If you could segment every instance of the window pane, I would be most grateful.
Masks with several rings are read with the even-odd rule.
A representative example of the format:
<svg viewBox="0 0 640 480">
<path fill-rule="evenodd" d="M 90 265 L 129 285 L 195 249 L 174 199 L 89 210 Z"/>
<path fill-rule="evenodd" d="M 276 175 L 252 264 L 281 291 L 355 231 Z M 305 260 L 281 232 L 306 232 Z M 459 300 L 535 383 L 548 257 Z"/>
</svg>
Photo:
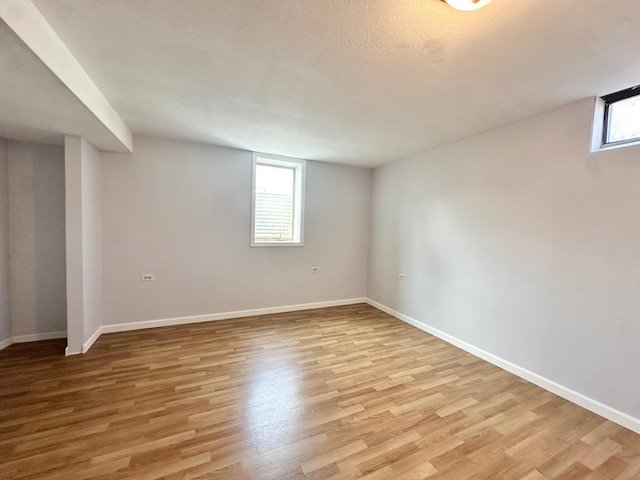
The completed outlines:
<svg viewBox="0 0 640 480">
<path fill-rule="evenodd" d="M 260 164 L 256 164 L 255 217 L 255 241 L 293 241 L 294 204 L 294 185 L 295 173 L 293 168 Z"/>
<path fill-rule="evenodd" d="M 607 143 L 640 138 L 640 96 L 636 96 L 623 100 L 618 101 L 609 105 L 609 125 L 607 131 Z"/>
</svg>

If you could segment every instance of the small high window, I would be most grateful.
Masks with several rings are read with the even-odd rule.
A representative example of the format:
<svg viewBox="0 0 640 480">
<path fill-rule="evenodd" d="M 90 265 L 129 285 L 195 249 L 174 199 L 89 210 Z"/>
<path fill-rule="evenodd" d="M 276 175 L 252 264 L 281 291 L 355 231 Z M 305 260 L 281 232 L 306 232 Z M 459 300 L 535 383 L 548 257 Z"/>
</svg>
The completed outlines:
<svg viewBox="0 0 640 480">
<path fill-rule="evenodd" d="M 305 164 L 304 160 L 255 153 L 253 157 L 252 216 L 251 246 L 266 246 L 303 245 L 303 224 L 304 202 Z"/>
<path fill-rule="evenodd" d="M 597 99 L 594 123 L 594 132 L 592 150 L 599 150 L 640 143 L 640 86 L 635 86 Z"/>
</svg>

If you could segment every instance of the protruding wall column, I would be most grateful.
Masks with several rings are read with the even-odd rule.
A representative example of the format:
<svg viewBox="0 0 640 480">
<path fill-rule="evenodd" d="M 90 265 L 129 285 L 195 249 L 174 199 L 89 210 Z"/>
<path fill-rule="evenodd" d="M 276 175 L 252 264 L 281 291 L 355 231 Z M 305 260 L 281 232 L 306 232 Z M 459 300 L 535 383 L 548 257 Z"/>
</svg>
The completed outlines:
<svg viewBox="0 0 640 480">
<path fill-rule="evenodd" d="M 73 136 L 65 136 L 66 237 L 67 287 L 67 355 L 77 354 L 86 352 L 98 336 L 101 322 L 100 315 L 101 289 L 100 180 L 100 154 L 91 144 L 81 137 Z"/>
</svg>

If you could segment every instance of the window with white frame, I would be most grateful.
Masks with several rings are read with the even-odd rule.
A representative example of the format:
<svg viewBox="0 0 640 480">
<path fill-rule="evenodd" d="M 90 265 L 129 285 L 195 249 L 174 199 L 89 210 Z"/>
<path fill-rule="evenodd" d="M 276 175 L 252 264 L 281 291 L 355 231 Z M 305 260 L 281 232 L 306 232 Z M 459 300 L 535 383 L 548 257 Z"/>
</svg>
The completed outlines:
<svg viewBox="0 0 640 480">
<path fill-rule="evenodd" d="M 640 143 L 640 85 L 597 98 L 596 102 L 592 146 L 592 151 L 613 148 Z"/>
<path fill-rule="evenodd" d="M 253 157 L 252 212 L 251 246 L 299 246 L 303 245 L 304 195 L 305 172 L 306 162 L 302 160 L 285 157 L 254 153 Z"/>
</svg>

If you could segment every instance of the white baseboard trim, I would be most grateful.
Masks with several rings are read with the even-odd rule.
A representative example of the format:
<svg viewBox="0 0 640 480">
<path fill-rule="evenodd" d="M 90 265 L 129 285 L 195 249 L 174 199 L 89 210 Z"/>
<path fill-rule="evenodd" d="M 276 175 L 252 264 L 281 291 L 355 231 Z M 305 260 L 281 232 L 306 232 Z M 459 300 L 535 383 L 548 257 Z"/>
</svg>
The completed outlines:
<svg viewBox="0 0 640 480">
<path fill-rule="evenodd" d="M 237 318 L 270 314 L 281 313 L 349 305 L 368 302 L 366 297 L 355 298 L 302 304 L 239 311 L 235 311 L 212 314 L 172 318 L 106 325 L 102 325 L 85 343 L 82 349 L 82 353 L 86 353 L 101 334 L 108 333 L 112 333 L 186 324 L 223 320 Z M 74 354 L 74 352 L 68 352 L 66 355 Z"/>
<path fill-rule="evenodd" d="M 82 351 L 77 353 L 86 353 L 100 336 L 102 333 L 102 327 L 98 327 L 98 329 L 83 343 L 82 347 Z M 71 354 L 75 354 L 72 352 L 68 353 Z M 67 355 L 66 351 L 65 350 L 65 355 Z"/>
<path fill-rule="evenodd" d="M 443 340 L 507 371 L 588 410 L 635 432 L 640 434 L 640 419 L 636 418 L 553 381 L 474 346 L 466 342 L 392 309 L 371 299 L 367 299 L 368 304 L 397 318 L 415 327 Z"/>
<path fill-rule="evenodd" d="M 14 343 L 21 343 L 37 341 L 54 339 L 65 338 L 67 337 L 67 331 L 58 331 L 56 332 L 50 332 L 33 334 L 13 336 L 11 341 Z"/>
<path fill-rule="evenodd" d="M 0 350 L 6 348 L 12 344 L 13 344 L 13 340 L 11 337 L 7 339 L 0 342 Z"/>
<path fill-rule="evenodd" d="M 83 353 L 82 348 L 81 348 L 78 350 L 72 350 L 70 346 L 68 346 L 65 348 L 64 355 L 67 356 L 79 355 Z"/>
</svg>

